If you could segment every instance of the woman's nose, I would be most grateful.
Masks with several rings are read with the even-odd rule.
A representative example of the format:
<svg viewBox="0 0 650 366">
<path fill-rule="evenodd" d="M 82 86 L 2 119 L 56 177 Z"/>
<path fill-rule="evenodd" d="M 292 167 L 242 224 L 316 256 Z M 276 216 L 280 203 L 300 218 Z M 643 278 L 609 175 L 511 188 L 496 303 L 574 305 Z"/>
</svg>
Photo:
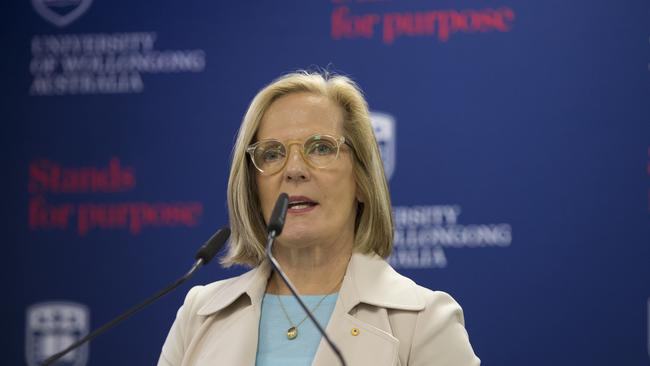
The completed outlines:
<svg viewBox="0 0 650 366">
<path fill-rule="evenodd" d="M 303 157 L 300 146 L 298 144 L 289 146 L 288 151 L 287 161 L 284 174 L 285 174 L 285 179 L 292 182 L 305 181 L 310 178 L 309 167 Z"/>
</svg>

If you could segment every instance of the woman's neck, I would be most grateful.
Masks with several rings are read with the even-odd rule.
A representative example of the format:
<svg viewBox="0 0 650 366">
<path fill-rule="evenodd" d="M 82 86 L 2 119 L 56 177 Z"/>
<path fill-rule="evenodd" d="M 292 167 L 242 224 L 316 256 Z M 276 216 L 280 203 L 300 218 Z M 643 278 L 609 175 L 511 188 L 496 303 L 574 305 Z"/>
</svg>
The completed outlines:
<svg viewBox="0 0 650 366">
<path fill-rule="evenodd" d="M 307 247 L 298 248 L 280 245 L 275 246 L 273 252 L 285 273 L 301 295 L 314 295 L 331 293 L 339 290 L 352 253 L 352 243 L 343 243 L 339 245 L 311 245 Z M 268 281 L 266 291 L 269 293 L 287 295 L 291 293 L 280 277 L 273 271 Z"/>
</svg>

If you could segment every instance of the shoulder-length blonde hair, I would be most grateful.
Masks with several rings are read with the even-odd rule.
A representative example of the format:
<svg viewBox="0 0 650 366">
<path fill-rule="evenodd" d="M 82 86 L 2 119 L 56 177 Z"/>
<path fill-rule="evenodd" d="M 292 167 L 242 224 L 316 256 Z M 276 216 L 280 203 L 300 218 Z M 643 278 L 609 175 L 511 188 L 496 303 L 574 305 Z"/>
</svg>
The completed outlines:
<svg viewBox="0 0 650 366">
<path fill-rule="evenodd" d="M 246 149 L 254 140 L 261 120 L 265 112 L 274 101 L 283 96 L 291 93 L 306 92 L 326 97 L 340 106 L 344 112 L 343 130 L 345 139 L 352 147 L 355 156 L 354 171 L 357 187 L 361 201 L 358 205 L 355 227 L 354 250 L 363 253 L 376 253 L 385 258 L 391 254 L 393 239 L 393 223 L 390 197 L 378 146 L 372 128 L 367 104 L 360 89 L 352 80 L 345 76 L 301 71 L 282 76 L 261 90 L 253 99 L 245 115 L 237 136 L 228 184 L 227 196 L 231 234 L 229 252 L 222 260 L 222 264 L 227 267 L 236 264 L 258 266 L 265 258 L 266 225 L 263 218 L 255 181 L 256 172 L 247 158 Z"/>
</svg>

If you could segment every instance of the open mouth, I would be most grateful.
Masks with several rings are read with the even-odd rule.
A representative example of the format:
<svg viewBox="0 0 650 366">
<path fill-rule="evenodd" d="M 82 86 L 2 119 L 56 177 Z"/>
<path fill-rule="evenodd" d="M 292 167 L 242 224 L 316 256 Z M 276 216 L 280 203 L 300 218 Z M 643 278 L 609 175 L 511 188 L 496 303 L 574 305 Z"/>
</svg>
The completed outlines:
<svg viewBox="0 0 650 366">
<path fill-rule="evenodd" d="M 318 202 L 314 201 L 307 197 L 301 196 L 291 196 L 289 199 L 288 209 L 291 211 L 305 211 L 310 209 L 318 205 Z"/>
</svg>

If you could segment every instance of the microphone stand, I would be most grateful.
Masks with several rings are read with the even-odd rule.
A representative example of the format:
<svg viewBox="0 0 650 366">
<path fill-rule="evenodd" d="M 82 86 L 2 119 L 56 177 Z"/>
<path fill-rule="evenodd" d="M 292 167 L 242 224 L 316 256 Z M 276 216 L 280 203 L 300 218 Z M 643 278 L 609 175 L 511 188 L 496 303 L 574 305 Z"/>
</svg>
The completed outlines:
<svg viewBox="0 0 650 366">
<path fill-rule="evenodd" d="M 125 312 L 73 343 L 63 350 L 47 358 L 41 365 L 46 366 L 51 365 L 69 352 L 100 335 L 170 292 L 185 282 L 201 267 L 209 262 L 224 245 L 230 234 L 230 229 L 225 227 L 218 231 L 200 248 L 195 257 L 196 261 L 188 272 L 169 286 L 159 291 L 139 304 L 129 309 Z"/>
<path fill-rule="evenodd" d="M 203 259 L 199 258 L 187 273 L 171 285 L 155 294 L 137 305 L 129 309 L 121 315 L 98 328 L 84 337 L 73 343 L 65 349 L 47 358 L 42 364 L 43 366 L 47 366 L 52 364 L 58 360 L 70 351 L 95 338 L 116 325 L 139 311 L 151 303 L 167 294 L 182 284 L 192 276 L 203 264 Z"/>
</svg>

